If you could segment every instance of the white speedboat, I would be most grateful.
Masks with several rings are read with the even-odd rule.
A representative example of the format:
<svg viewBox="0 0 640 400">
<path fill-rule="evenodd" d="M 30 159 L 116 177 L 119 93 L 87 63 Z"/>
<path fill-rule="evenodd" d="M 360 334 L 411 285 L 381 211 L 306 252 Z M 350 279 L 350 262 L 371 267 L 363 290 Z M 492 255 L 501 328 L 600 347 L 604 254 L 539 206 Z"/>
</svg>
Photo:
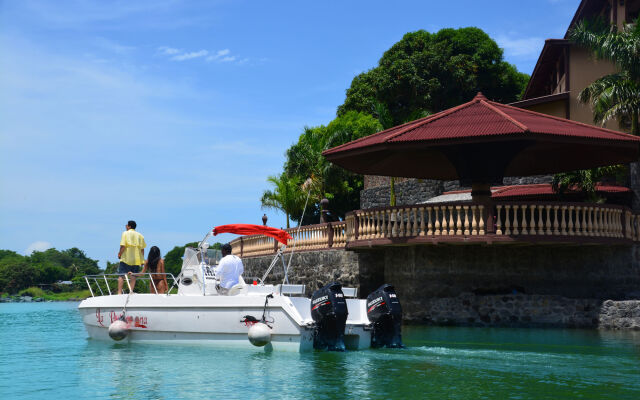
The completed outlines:
<svg viewBox="0 0 640 400">
<path fill-rule="evenodd" d="M 254 225 L 227 225 L 216 228 L 206 236 L 197 249 L 186 248 L 182 268 L 177 278 L 167 273 L 168 280 L 174 281 L 170 291 L 175 294 L 138 293 L 112 294 L 110 284 L 118 275 L 92 275 L 85 278 L 93 296 L 80 303 L 79 308 L 85 326 L 91 338 L 105 340 L 121 340 L 131 342 L 168 342 L 205 343 L 247 347 L 260 346 L 270 349 L 305 351 L 315 349 L 343 350 L 385 346 L 390 347 L 402 347 L 400 335 L 401 308 L 392 286 L 385 285 L 369 296 L 368 300 L 356 298 L 358 292 L 353 288 L 344 288 L 338 283 L 334 282 L 315 292 L 311 299 L 304 296 L 305 286 L 288 284 L 287 269 L 283 256 L 283 246 L 262 278 L 251 279 L 248 283 L 241 277 L 239 283 L 223 294 L 213 270 L 220 256 L 209 249 L 207 240 L 218 232 L 247 233 L 260 233 L 274 237 L 285 245 L 288 234 L 282 230 Z M 284 282 L 276 285 L 264 283 L 276 263 L 281 260 L 284 271 Z M 150 277 L 139 276 L 150 281 Z"/>
</svg>

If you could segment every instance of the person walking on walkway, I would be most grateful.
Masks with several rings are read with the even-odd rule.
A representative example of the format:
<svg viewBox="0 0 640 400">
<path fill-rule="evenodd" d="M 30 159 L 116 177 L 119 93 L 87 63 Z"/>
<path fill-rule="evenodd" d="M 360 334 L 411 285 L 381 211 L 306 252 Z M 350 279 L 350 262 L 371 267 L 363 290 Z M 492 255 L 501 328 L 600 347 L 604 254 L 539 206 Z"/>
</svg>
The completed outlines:
<svg viewBox="0 0 640 400">
<path fill-rule="evenodd" d="M 126 231 L 122 233 L 118 255 L 120 262 L 118 270 L 119 277 L 118 280 L 118 294 L 122 294 L 122 290 L 124 279 L 122 275 L 129 274 L 132 292 L 135 286 L 136 277 L 132 274 L 140 272 L 140 266 L 144 261 L 144 249 L 146 245 L 143 235 L 135 231 L 137 225 L 135 221 L 131 220 L 127 222 Z"/>
</svg>

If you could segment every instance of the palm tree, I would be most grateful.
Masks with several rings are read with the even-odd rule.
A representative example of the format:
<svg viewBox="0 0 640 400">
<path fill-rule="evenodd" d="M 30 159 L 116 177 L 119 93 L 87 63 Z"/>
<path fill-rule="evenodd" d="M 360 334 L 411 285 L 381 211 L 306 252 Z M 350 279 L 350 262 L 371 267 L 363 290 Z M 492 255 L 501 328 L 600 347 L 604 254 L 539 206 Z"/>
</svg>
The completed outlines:
<svg viewBox="0 0 640 400">
<path fill-rule="evenodd" d="M 616 66 L 618 72 L 604 76 L 589 85 L 578 94 L 579 102 L 588 103 L 592 106 L 594 123 L 602 125 L 613 119 L 617 119 L 620 127 L 631 127 L 631 133 L 636 135 L 640 134 L 638 126 L 638 116 L 640 109 L 640 27 L 638 23 L 625 25 L 620 32 L 613 26 L 609 26 L 601 19 L 591 20 L 585 20 L 578 23 L 570 33 L 569 38 L 575 43 L 591 50 L 598 59 L 608 60 Z M 603 177 L 611 175 L 620 175 L 621 166 L 612 166 L 564 173 L 555 175 L 552 186 L 561 193 L 572 187 L 581 189 L 587 196 L 588 200 L 599 200 L 594 187 Z M 638 169 L 637 163 L 632 163 L 631 169 Z"/>
<path fill-rule="evenodd" d="M 597 184 L 605 178 L 612 178 L 618 183 L 623 182 L 626 174 L 625 168 L 621 165 L 616 165 L 612 166 L 602 167 L 585 170 L 582 170 L 556 174 L 553 178 L 552 185 L 554 192 L 562 194 L 572 189 L 580 189 L 586 196 L 587 201 L 600 202 L 604 199 L 597 195 L 596 189 Z"/>
<path fill-rule="evenodd" d="M 273 185 L 273 190 L 265 190 L 261 198 L 261 204 L 263 209 L 274 209 L 282 211 L 286 216 L 287 228 L 290 228 L 290 219 L 292 215 L 300 214 L 303 207 L 304 201 L 304 195 L 300 187 L 300 183 L 298 179 L 289 177 L 284 174 L 274 176 L 268 176 L 267 181 Z"/>
<path fill-rule="evenodd" d="M 597 58 L 608 60 L 616 66 L 618 72 L 604 76 L 592 83 L 579 93 L 578 99 L 582 102 L 591 104 L 594 114 L 594 122 L 602 125 L 612 119 L 616 118 L 621 126 L 630 126 L 632 134 L 639 135 L 638 118 L 640 111 L 640 26 L 637 19 L 635 24 L 626 24 L 620 32 L 613 27 L 609 27 L 601 20 L 595 21 L 581 21 L 570 33 L 570 39 L 574 42 L 591 50 Z"/>
</svg>

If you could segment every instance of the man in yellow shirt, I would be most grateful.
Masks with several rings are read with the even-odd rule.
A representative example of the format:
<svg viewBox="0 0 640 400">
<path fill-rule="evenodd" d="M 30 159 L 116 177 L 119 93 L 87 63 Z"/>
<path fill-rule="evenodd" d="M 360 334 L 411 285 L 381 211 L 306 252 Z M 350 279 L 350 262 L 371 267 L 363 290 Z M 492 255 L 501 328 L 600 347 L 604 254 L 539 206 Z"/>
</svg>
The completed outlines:
<svg viewBox="0 0 640 400">
<path fill-rule="evenodd" d="M 144 249 L 146 245 L 143 235 L 135 231 L 137 225 L 135 221 L 129 220 L 126 226 L 126 231 L 122 233 L 118 257 L 120 261 L 118 272 L 121 275 L 118 280 L 118 294 L 122 294 L 122 289 L 124 280 L 123 275 L 130 273 L 130 285 L 133 291 L 136 279 L 134 273 L 140 272 L 140 265 L 144 263 Z"/>
</svg>

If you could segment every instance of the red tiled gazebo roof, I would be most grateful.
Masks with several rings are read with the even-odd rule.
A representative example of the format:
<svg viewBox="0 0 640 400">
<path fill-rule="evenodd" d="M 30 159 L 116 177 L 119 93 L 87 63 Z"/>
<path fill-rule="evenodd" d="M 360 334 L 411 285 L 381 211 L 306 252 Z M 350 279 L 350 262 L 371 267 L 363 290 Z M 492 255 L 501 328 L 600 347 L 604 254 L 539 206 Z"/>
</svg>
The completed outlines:
<svg viewBox="0 0 640 400">
<path fill-rule="evenodd" d="M 541 184 L 527 184 L 519 185 L 499 186 L 491 187 L 491 197 L 495 199 L 508 199 L 524 198 L 532 196 L 548 196 L 558 194 L 553 189 L 552 185 L 548 183 L 543 183 Z M 618 185 L 598 183 L 595 188 L 597 193 L 610 194 L 616 194 L 629 193 L 632 191 L 627 187 Z M 443 195 L 465 193 L 471 193 L 471 189 L 465 190 L 443 192 Z M 569 193 L 581 193 L 577 188 L 573 189 L 569 189 Z"/>
<path fill-rule="evenodd" d="M 619 132 L 493 102 L 479 93 L 472 101 L 427 117 L 402 125 L 326 150 L 323 154 L 328 160 L 349 170 L 364 174 L 439 179 L 464 179 L 477 182 L 500 179 L 504 176 L 521 176 L 569 171 L 634 161 L 638 159 L 640 138 Z"/>
</svg>

